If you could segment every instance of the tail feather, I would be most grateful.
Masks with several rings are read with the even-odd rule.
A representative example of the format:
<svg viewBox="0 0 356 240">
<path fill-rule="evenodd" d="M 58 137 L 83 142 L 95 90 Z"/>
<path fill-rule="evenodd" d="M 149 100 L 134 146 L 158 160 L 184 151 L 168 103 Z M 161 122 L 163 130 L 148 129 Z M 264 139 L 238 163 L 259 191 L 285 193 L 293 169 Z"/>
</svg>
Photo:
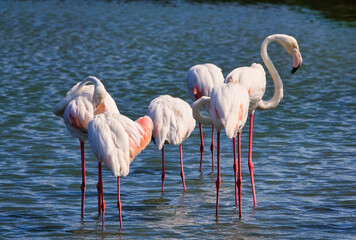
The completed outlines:
<svg viewBox="0 0 356 240">
<path fill-rule="evenodd" d="M 135 121 L 135 122 L 141 126 L 141 130 L 140 128 L 138 128 L 141 135 L 140 142 L 140 146 L 138 146 L 133 142 L 135 141 L 130 141 L 130 155 L 131 161 L 144 149 L 145 149 L 148 144 L 150 143 L 152 136 L 153 127 L 153 123 L 150 117 L 146 116 L 144 116 Z M 134 143 L 137 146 L 133 146 Z"/>
</svg>

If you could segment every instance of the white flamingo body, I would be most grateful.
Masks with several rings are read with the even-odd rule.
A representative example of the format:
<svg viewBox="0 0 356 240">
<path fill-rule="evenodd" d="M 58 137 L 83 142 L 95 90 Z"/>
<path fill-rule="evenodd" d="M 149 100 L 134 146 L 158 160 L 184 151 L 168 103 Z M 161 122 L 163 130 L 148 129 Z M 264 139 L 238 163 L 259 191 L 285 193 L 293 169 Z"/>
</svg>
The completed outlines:
<svg viewBox="0 0 356 240">
<path fill-rule="evenodd" d="M 99 160 L 99 162 L 103 162 L 112 170 L 114 177 L 125 177 L 129 172 L 129 167 L 135 156 L 137 156 L 150 141 L 151 139 L 152 126 L 150 126 L 151 121 L 147 116 L 146 118 L 145 125 L 138 124 L 145 119 L 138 119 L 137 122 L 133 121 L 127 117 L 118 113 L 106 113 L 95 116 L 89 124 L 88 133 L 90 146 L 94 154 Z"/>
<path fill-rule="evenodd" d="M 103 193 L 103 187 L 101 165 L 102 161 L 111 169 L 118 182 L 118 200 L 117 205 L 120 217 L 120 228 L 122 225 L 120 191 L 120 177 L 125 177 L 129 172 L 130 165 L 134 159 L 149 143 L 151 141 L 153 126 L 152 120 L 147 116 L 140 118 L 135 122 L 125 116 L 118 113 L 104 113 L 96 116 L 89 122 L 88 133 L 89 142 L 94 155 L 98 158 L 99 176 L 98 188 L 99 190 L 98 203 L 103 215 L 102 220 L 104 229 L 104 223 L 105 203 Z"/>
<path fill-rule="evenodd" d="M 226 76 L 225 84 L 231 82 L 235 84 L 238 83 L 243 86 L 248 90 L 250 102 L 249 105 L 249 114 L 253 114 L 255 110 L 258 106 L 265 92 L 266 88 L 266 74 L 261 64 L 254 63 L 249 67 L 240 67 L 235 69 Z"/>
<path fill-rule="evenodd" d="M 188 93 L 191 99 L 195 101 L 204 96 L 210 97 L 213 87 L 222 84 L 224 81 L 224 77 L 220 68 L 213 64 L 209 63 L 199 64 L 192 67 L 188 70 L 187 75 L 187 79 Z M 199 123 L 200 137 L 201 143 L 200 152 L 201 150 L 200 170 L 202 173 L 202 164 L 204 148 L 203 134 L 202 127 L 201 123 Z M 212 125 L 212 140 L 210 148 L 212 155 L 212 172 L 214 172 L 214 125 Z M 208 106 L 208 111 L 210 110 Z"/>
<path fill-rule="evenodd" d="M 87 131 L 89 123 L 94 116 L 95 115 L 105 112 L 119 112 L 115 102 L 111 96 L 106 91 L 104 86 L 98 78 L 91 76 L 89 76 L 79 83 L 73 86 L 67 93 L 65 98 L 55 105 L 53 112 L 57 115 L 62 117 L 69 132 L 72 136 L 79 139 L 81 150 L 82 172 L 82 183 L 81 187 L 82 193 L 82 197 L 81 216 L 84 217 L 84 206 L 86 182 L 85 169 L 84 146 L 84 142 L 88 136 Z M 86 85 L 91 82 L 94 85 Z"/>
<path fill-rule="evenodd" d="M 249 99 L 247 89 L 241 85 L 227 84 L 223 84 L 214 88 L 211 95 L 210 112 L 213 124 L 215 125 L 218 132 L 222 132 L 220 131 L 225 128 L 226 134 L 230 139 L 236 137 L 237 133 L 241 132 L 243 128 L 247 118 L 248 109 L 249 105 Z"/>
<path fill-rule="evenodd" d="M 195 121 L 192 114 L 192 110 L 189 104 L 182 100 L 178 98 L 174 98 L 168 95 L 162 95 L 152 100 L 149 106 L 147 114 L 152 119 L 154 127 L 153 130 L 152 137 L 157 148 L 162 151 L 162 166 L 163 170 L 162 177 L 162 192 L 164 188 L 165 171 L 164 170 L 164 143 L 172 144 L 180 146 L 181 166 L 181 173 L 183 184 L 184 191 L 186 190 L 185 186 L 184 177 L 183 167 L 182 150 L 182 143 L 188 138 L 195 127 L 196 122 Z"/>
<path fill-rule="evenodd" d="M 193 104 L 193 115 L 196 120 L 206 125 L 215 124 L 217 131 L 217 163 L 218 175 L 216 183 L 217 190 L 216 209 L 216 216 L 218 216 L 219 195 L 219 191 L 221 183 L 220 164 L 220 133 L 222 129 L 225 129 L 227 136 L 233 139 L 234 159 L 234 165 L 233 165 L 235 176 L 235 202 L 237 205 L 237 193 L 239 193 L 239 213 L 241 218 L 241 154 L 240 152 L 241 132 L 245 124 L 247 118 L 249 105 L 249 99 L 248 90 L 240 84 L 227 83 L 214 87 L 210 98 L 208 97 L 202 97 Z M 206 104 L 210 104 L 210 117 L 202 116 L 199 109 Z M 238 164 L 236 158 L 236 136 L 238 136 Z M 237 174 L 237 169 L 238 171 L 238 177 Z"/>
<path fill-rule="evenodd" d="M 261 45 L 261 57 L 272 77 L 275 89 L 273 97 L 269 101 L 264 101 L 262 98 L 265 92 L 266 86 L 266 74 L 261 64 L 254 63 L 249 67 L 239 67 L 230 72 L 226 78 L 225 83 L 231 82 L 235 84 L 240 84 L 244 86 L 248 89 L 250 102 L 249 111 L 250 117 L 249 150 L 248 164 L 249 168 L 251 181 L 254 205 L 255 209 L 257 205 L 256 199 L 254 182 L 252 156 L 252 143 L 253 121 L 254 112 L 257 107 L 260 110 L 270 110 L 276 108 L 283 97 L 283 85 L 280 77 L 277 71 L 267 53 L 267 46 L 272 42 L 279 42 L 293 58 L 293 65 L 292 74 L 296 71 L 302 63 L 302 59 L 297 41 L 291 36 L 283 34 L 274 34 L 265 38 Z"/>
</svg>

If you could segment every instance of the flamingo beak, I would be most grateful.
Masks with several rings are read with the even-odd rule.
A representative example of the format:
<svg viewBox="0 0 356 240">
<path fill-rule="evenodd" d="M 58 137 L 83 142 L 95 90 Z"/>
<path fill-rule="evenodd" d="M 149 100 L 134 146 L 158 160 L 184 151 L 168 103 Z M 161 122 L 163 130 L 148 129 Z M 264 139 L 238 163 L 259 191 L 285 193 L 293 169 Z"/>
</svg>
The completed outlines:
<svg viewBox="0 0 356 240">
<path fill-rule="evenodd" d="M 300 50 L 295 49 L 293 55 L 292 54 L 293 58 L 293 68 L 291 72 L 292 74 L 296 72 L 302 63 L 302 57 L 299 51 Z"/>
</svg>

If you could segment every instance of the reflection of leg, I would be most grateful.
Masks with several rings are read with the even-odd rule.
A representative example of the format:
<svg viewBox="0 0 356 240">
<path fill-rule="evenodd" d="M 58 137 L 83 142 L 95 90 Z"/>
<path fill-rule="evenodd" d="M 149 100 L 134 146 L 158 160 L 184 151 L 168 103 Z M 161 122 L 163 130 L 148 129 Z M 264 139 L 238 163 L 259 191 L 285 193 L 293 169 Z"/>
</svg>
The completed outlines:
<svg viewBox="0 0 356 240">
<path fill-rule="evenodd" d="M 86 181 L 86 177 L 85 164 L 84 147 L 84 142 L 82 141 L 80 141 L 81 154 L 81 158 L 82 174 L 82 179 L 81 190 L 82 194 L 81 205 L 81 217 L 84 218 L 84 205 L 85 199 Z"/>
<path fill-rule="evenodd" d="M 200 135 L 201 146 L 200 147 L 201 156 L 200 165 L 200 172 L 202 172 L 202 164 L 203 160 L 204 146 L 203 133 L 202 129 L 202 125 L 203 124 L 199 123 Z"/>
<path fill-rule="evenodd" d="M 161 190 L 163 193 L 164 189 L 165 173 L 165 166 L 164 151 L 164 146 L 163 144 L 162 151 L 162 174 L 161 178 L 162 182 L 162 188 Z"/>
<path fill-rule="evenodd" d="M 257 205 L 255 191 L 254 177 L 253 172 L 254 166 L 252 162 L 252 144 L 253 126 L 253 114 L 250 114 L 250 118 L 249 141 L 249 150 L 248 159 L 248 163 L 250 174 L 252 189 L 253 199 L 254 203 L 254 207 L 255 209 Z"/>
<path fill-rule="evenodd" d="M 241 169 L 241 133 L 238 133 L 238 178 L 237 183 L 238 187 L 239 203 L 239 217 L 240 219 L 242 215 L 241 206 L 241 188 L 242 184 Z"/>
<path fill-rule="evenodd" d="M 214 151 L 215 147 L 214 142 L 214 125 L 212 125 L 212 140 L 210 150 L 211 150 L 212 158 L 212 173 L 213 173 L 215 168 L 214 165 Z"/>
<path fill-rule="evenodd" d="M 120 191 L 120 177 L 117 178 L 118 194 L 118 200 L 117 205 L 119 213 L 120 223 L 120 228 L 122 228 L 122 221 L 121 210 L 122 204 L 121 206 Z"/>
<path fill-rule="evenodd" d="M 217 167 L 218 175 L 216 183 L 217 192 L 216 205 L 216 216 L 218 216 L 219 197 L 219 191 L 221 184 L 220 166 L 220 132 L 218 132 L 217 135 Z"/>
<path fill-rule="evenodd" d="M 233 141 L 233 148 L 234 162 L 233 166 L 235 182 L 235 205 L 236 207 L 238 203 L 236 202 L 238 201 L 237 198 L 237 166 L 236 149 L 236 139 L 234 136 Z"/>
<path fill-rule="evenodd" d="M 183 186 L 184 192 L 186 191 L 185 178 L 185 176 L 183 168 L 183 163 L 182 148 L 182 144 L 179 145 L 180 153 L 180 157 L 181 171 L 181 175 Z"/>
</svg>

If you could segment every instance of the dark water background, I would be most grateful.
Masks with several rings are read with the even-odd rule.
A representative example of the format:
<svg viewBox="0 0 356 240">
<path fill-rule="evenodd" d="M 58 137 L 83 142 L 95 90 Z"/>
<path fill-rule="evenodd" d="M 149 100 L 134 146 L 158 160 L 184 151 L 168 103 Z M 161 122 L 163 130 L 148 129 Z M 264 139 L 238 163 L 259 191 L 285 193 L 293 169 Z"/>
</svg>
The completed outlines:
<svg viewBox="0 0 356 240">
<path fill-rule="evenodd" d="M 311 10 L 308 6 L 262 3 L 228 2 L 144 2 L 46 1 L 0 1 L 0 156 L 3 164 L 0 170 L 0 238 L 96 238 L 151 239 L 170 238 L 213 239 L 353 239 L 356 235 L 356 84 L 355 69 L 356 56 L 355 23 L 349 18 L 331 18 L 323 11 Z M 276 110 L 255 113 L 254 152 L 255 177 L 258 209 L 253 209 L 247 161 L 248 123 L 243 133 L 242 184 L 242 219 L 238 219 L 234 198 L 231 141 L 222 133 L 222 186 L 219 218 L 215 219 L 215 174 L 210 175 L 210 153 L 206 147 L 203 174 L 199 173 L 199 134 L 197 128 L 183 145 L 187 192 L 183 194 L 179 171 L 179 152 L 176 146 L 166 146 L 167 176 L 164 196 L 160 192 L 161 160 L 160 152 L 152 143 L 132 162 L 130 174 L 121 181 L 124 229 L 120 231 L 116 203 L 116 180 L 108 169 L 104 168 L 104 191 L 106 202 L 106 229 L 101 230 L 101 221 L 97 214 L 97 163 L 87 144 L 87 182 L 85 219 L 80 218 L 81 175 L 79 141 L 70 137 L 62 120 L 51 112 L 52 108 L 75 83 L 90 75 L 98 76 L 116 101 L 121 113 L 135 119 L 145 114 L 150 101 L 161 94 L 169 94 L 192 103 L 188 96 L 185 78 L 188 69 L 197 63 L 212 62 L 221 67 L 225 75 L 236 67 L 262 61 L 259 54 L 260 44 L 266 36 L 275 33 L 291 34 L 298 40 L 304 63 L 295 75 L 290 75 L 293 60 L 278 44 L 269 45 L 269 54 L 276 66 L 284 83 L 284 98 Z M 273 95 L 272 79 L 267 75 L 268 87 L 265 99 Z M 205 127 L 206 145 L 210 143 L 210 129 Z"/>
</svg>

